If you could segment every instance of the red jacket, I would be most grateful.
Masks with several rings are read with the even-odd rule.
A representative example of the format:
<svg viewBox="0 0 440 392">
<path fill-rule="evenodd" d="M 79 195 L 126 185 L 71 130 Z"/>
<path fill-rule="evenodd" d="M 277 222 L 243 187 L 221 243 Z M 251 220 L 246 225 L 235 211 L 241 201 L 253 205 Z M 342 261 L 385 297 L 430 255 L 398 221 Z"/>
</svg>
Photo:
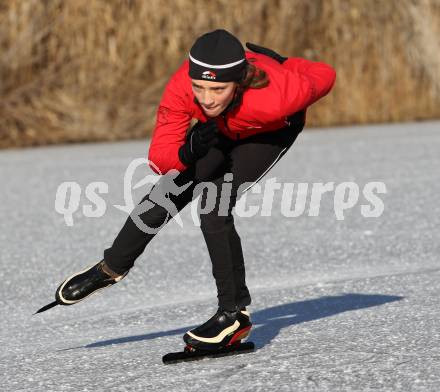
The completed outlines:
<svg viewBox="0 0 440 392">
<path fill-rule="evenodd" d="M 270 82 L 268 86 L 261 89 L 248 89 L 244 92 L 241 105 L 226 113 L 225 120 L 221 115 L 216 119 L 219 130 L 231 139 L 242 139 L 258 133 L 278 130 L 286 125 L 286 117 L 306 108 L 328 93 L 334 84 L 336 75 L 334 69 L 325 63 L 315 62 L 300 58 L 289 58 L 282 64 L 267 56 L 250 52 L 246 52 L 247 59 L 256 59 L 252 63 L 257 67 L 263 69 L 268 75 Z M 166 87 L 158 108 L 156 124 L 150 145 L 148 158 L 152 169 L 157 172 L 156 166 L 163 175 L 171 169 L 183 170 L 187 167 L 179 160 L 178 150 L 185 142 L 186 133 L 193 118 L 205 122 L 207 118 L 202 109 L 194 100 L 191 85 L 191 80 L 188 74 L 189 63 L 187 59 L 171 78 Z"/>
</svg>

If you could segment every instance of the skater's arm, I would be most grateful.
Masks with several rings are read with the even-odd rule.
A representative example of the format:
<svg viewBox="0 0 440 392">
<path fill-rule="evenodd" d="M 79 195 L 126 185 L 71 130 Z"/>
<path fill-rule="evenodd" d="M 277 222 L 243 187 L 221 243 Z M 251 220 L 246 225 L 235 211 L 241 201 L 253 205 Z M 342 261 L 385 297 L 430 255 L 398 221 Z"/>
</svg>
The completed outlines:
<svg viewBox="0 0 440 392">
<path fill-rule="evenodd" d="M 291 114 L 308 107 L 329 93 L 335 82 L 336 76 L 335 70 L 328 64 L 321 62 L 316 62 L 301 58 L 292 57 L 284 61 L 282 65 L 290 71 L 288 75 L 287 86 L 292 86 L 295 88 L 288 88 L 285 94 L 285 102 L 287 103 L 284 109 L 287 115 Z"/>
<path fill-rule="evenodd" d="M 293 57 L 291 58 L 285 57 L 270 49 L 251 43 L 246 43 L 246 47 L 255 52 L 272 58 L 282 65 L 288 71 L 283 88 L 278 107 L 280 108 L 280 117 L 287 116 L 305 109 L 324 96 L 330 91 L 334 84 L 336 76 L 335 70 L 329 65 L 322 62 L 314 62 L 306 59 Z"/>
<path fill-rule="evenodd" d="M 156 172 L 160 169 L 160 174 L 164 174 L 172 169 L 183 171 L 187 167 L 179 158 L 179 149 L 185 142 L 186 133 L 190 124 L 191 116 L 187 109 L 188 105 L 185 101 L 185 97 L 178 93 L 182 91 L 174 77 L 172 78 L 166 87 L 157 111 L 156 122 L 149 149 L 148 157 L 152 170 Z"/>
</svg>

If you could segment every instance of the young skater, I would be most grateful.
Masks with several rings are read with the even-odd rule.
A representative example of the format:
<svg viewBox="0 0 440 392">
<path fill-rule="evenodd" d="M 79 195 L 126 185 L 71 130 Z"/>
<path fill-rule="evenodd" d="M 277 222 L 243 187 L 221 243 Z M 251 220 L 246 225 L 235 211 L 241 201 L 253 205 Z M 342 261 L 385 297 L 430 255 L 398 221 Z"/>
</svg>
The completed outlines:
<svg viewBox="0 0 440 392">
<path fill-rule="evenodd" d="M 167 85 L 158 108 L 156 125 L 152 138 L 148 156 L 152 169 L 162 175 L 150 193 L 146 195 L 127 220 L 110 248 L 105 250 L 103 260 L 94 266 L 77 273 L 66 279 L 56 290 L 57 304 L 67 305 L 74 304 L 103 288 L 110 286 L 124 278 L 159 229 L 174 215 L 201 193 L 201 207 L 205 208 L 213 188 L 197 187 L 201 182 L 209 182 L 215 185 L 214 206 L 209 212 L 200 213 L 201 229 L 208 249 L 217 288 L 218 310 L 209 320 L 184 335 L 184 342 L 197 349 L 215 350 L 241 340 L 248 335 L 252 325 L 247 307 L 252 302 L 245 280 L 245 268 L 240 238 L 235 229 L 232 211 L 237 199 L 272 168 L 288 150 L 304 127 L 306 108 L 328 93 L 335 82 L 335 72 L 329 65 L 300 58 L 286 58 L 269 49 L 250 43 L 245 44 L 250 51 L 245 51 L 237 38 L 225 30 L 216 30 L 200 36 L 190 49 L 189 57 L 174 74 Z M 170 202 L 170 209 L 156 202 L 152 192 L 160 193 Z M 171 179 L 180 192 L 166 192 L 166 185 Z M 221 194 L 224 183 L 230 183 L 230 195 Z M 193 119 L 198 121 L 191 129 L 190 124 Z M 141 209 L 148 203 L 149 209 Z"/>
</svg>

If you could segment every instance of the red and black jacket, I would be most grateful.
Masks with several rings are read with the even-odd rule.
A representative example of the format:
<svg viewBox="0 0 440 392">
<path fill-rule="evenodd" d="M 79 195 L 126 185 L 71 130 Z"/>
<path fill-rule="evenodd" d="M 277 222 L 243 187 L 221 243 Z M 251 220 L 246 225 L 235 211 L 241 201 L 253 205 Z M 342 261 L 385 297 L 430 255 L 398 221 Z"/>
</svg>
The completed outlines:
<svg viewBox="0 0 440 392">
<path fill-rule="evenodd" d="M 307 108 L 330 91 L 334 83 L 336 75 L 335 70 L 330 66 L 321 62 L 314 62 L 301 58 L 289 58 L 282 64 L 267 56 L 246 51 L 246 58 L 252 61 L 253 65 L 264 70 L 268 75 L 270 82 L 268 86 L 260 89 L 248 89 L 244 92 L 241 104 L 216 119 L 219 130 L 226 136 L 232 139 L 242 139 L 258 133 L 275 131 L 286 126 L 286 117 Z M 189 127 L 191 119 L 196 119 L 204 122 L 208 119 L 199 105 L 195 101 L 188 72 L 189 65 L 187 60 L 182 65 L 172 76 L 165 89 L 158 108 L 156 123 L 149 149 L 148 158 L 154 171 L 158 168 L 162 175 L 172 169 L 182 171 L 187 168 L 179 159 L 178 150 L 185 142 L 186 133 Z"/>
</svg>

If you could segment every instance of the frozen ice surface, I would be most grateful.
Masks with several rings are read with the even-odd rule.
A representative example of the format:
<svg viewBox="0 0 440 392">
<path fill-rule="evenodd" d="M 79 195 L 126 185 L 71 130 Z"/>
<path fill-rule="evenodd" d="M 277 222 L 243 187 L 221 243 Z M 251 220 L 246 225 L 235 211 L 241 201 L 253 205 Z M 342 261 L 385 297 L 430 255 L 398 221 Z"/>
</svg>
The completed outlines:
<svg viewBox="0 0 440 392">
<path fill-rule="evenodd" d="M 264 179 L 275 177 L 279 183 L 356 182 L 361 191 L 358 204 L 344 213 L 345 220 L 336 220 L 331 192 L 323 196 L 319 215 L 287 218 L 280 213 L 281 195 L 276 192 L 271 217 L 236 218 L 236 226 L 242 238 L 253 305 L 249 306 L 255 326 L 251 337 L 258 349 L 252 354 L 165 366 L 160 362 L 163 354 L 183 348 L 182 333 L 210 317 L 216 309 L 215 285 L 211 276 L 208 254 L 199 228 L 193 225 L 189 206 L 181 214 L 185 228 L 172 221 L 151 243 L 127 277 L 117 285 L 71 307 L 59 307 L 32 317 L 34 310 L 51 301 L 57 285 L 70 274 L 98 261 L 124 223 L 126 214 L 112 206 L 123 203 L 123 177 L 130 160 L 147 156 L 148 142 L 105 143 L 0 151 L 1 202 L 0 207 L 0 291 L 1 313 L 0 390 L 5 391 L 285 391 L 438 391 L 440 387 L 440 240 L 440 180 L 440 122 L 417 123 L 305 130 L 291 149 Z M 75 181 L 82 191 L 78 210 L 73 214 L 73 226 L 67 226 L 63 216 L 55 211 L 55 196 L 58 186 L 64 181 Z M 386 208 L 379 218 L 363 218 L 360 205 L 367 204 L 361 189 L 371 180 L 384 182 L 388 193 L 380 195 Z M 108 193 L 102 195 L 108 209 L 102 217 L 90 218 L 83 215 L 82 206 L 90 203 L 85 196 L 86 185 L 98 181 L 108 183 Z M 152 174 L 146 165 L 136 170 L 136 178 Z M 261 195 L 249 193 L 248 204 L 259 205 Z M 142 195 L 142 188 L 134 195 L 137 201 Z"/>
</svg>

